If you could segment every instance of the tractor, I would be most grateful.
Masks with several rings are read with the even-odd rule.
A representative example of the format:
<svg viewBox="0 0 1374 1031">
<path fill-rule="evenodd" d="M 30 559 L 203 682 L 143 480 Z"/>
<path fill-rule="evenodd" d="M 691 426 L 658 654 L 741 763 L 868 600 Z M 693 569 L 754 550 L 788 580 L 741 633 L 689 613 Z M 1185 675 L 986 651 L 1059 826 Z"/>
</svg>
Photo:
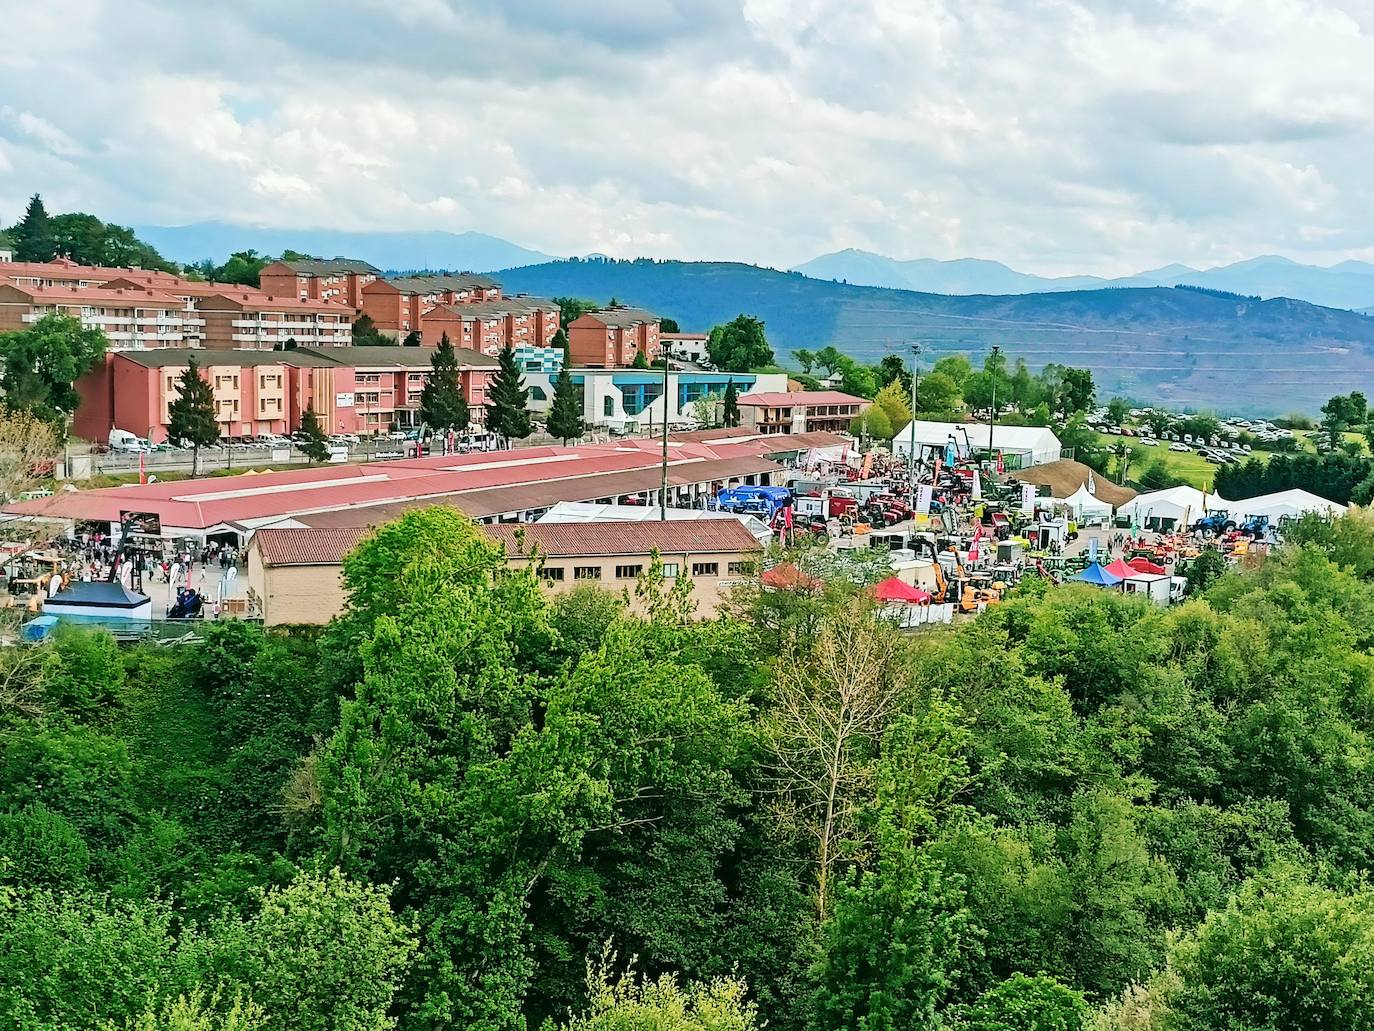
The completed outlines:
<svg viewBox="0 0 1374 1031">
<path fill-rule="evenodd" d="M 1208 535 L 1214 535 L 1234 532 L 1237 527 L 1235 519 L 1231 518 L 1227 510 L 1214 510 L 1194 522 L 1191 527 L 1192 532 L 1201 532 Z"/>
</svg>

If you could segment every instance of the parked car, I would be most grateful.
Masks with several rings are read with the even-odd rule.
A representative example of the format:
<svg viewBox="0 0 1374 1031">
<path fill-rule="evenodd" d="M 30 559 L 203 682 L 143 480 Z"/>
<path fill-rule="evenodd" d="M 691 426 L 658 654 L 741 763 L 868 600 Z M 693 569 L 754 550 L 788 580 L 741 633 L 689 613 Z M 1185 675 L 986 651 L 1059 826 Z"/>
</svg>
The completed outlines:
<svg viewBox="0 0 1374 1031">
<path fill-rule="evenodd" d="M 1158 441 L 1152 438 L 1146 437 L 1141 437 L 1139 440 L 1140 445 L 1150 447 L 1154 447 L 1158 446 Z"/>
<path fill-rule="evenodd" d="M 1169 450 L 1172 452 L 1182 452 L 1186 453 L 1191 451 L 1191 448 L 1185 444 L 1178 442 L 1170 444 Z"/>
</svg>

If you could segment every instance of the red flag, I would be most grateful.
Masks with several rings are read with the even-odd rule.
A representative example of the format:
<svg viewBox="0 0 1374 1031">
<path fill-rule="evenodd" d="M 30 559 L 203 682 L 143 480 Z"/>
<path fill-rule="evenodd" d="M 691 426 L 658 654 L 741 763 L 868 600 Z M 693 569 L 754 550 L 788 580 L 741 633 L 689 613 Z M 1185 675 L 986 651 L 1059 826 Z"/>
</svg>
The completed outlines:
<svg viewBox="0 0 1374 1031">
<path fill-rule="evenodd" d="M 982 523 L 976 524 L 975 533 L 969 548 L 968 557 L 970 562 L 978 561 L 979 556 L 979 551 L 978 544 L 982 534 Z"/>
<path fill-rule="evenodd" d="M 145 467 L 145 457 L 144 452 L 140 451 L 139 456 L 139 482 L 142 486 L 148 482 Z"/>
<path fill-rule="evenodd" d="M 1004 463 L 1003 452 L 999 450 L 997 460 L 997 472 L 1000 473 L 1004 472 Z"/>
<path fill-rule="evenodd" d="M 932 483 L 934 485 L 938 485 L 941 468 L 941 458 L 937 455 L 934 460 Z"/>
</svg>

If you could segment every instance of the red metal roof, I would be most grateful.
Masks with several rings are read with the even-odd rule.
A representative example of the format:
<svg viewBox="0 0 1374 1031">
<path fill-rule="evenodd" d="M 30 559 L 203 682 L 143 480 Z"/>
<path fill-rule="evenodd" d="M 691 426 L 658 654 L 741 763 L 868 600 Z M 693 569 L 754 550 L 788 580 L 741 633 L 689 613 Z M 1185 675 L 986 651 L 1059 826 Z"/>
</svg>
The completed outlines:
<svg viewBox="0 0 1374 1031">
<path fill-rule="evenodd" d="M 746 394 L 739 397 L 738 401 L 742 405 L 773 407 L 785 407 L 846 404 L 865 404 L 869 403 L 866 399 L 836 391 L 791 391 L 789 392 L 766 392 Z"/>
<path fill-rule="evenodd" d="M 611 493 L 599 481 L 612 473 L 647 472 L 655 484 L 661 456 L 657 447 L 609 444 L 567 448 L 550 446 L 508 451 L 295 470 L 60 493 L 48 498 L 4 506 L 4 512 L 45 518 L 114 521 L 125 511 L 157 513 L 166 528 L 196 529 L 309 513 L 392 504 L 412 505 L 442 498 L 462 509 L 465 495 L 489 507 L 485 494 L 496 488 L 525 487 L 534 498 L 572 493 L 587 501 Z M 670 448 L 670 483 L 698 483 L 778 469 L 762 455 L 778 449 L 756 441 L 709 446 L 687 442 Z M 542 507 L 535 501 L 514 508 Z"/>
</svg>

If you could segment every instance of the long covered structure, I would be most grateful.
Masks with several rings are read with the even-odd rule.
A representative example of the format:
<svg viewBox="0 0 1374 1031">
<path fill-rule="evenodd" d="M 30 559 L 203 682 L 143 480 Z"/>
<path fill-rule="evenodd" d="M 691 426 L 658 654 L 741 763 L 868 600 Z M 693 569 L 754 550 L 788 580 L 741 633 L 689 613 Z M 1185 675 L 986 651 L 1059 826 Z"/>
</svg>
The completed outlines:
<svg viewBox="0 0 1374 1031">
<path fill-rule="evenodd" d="M 393 461 L 68 492 L 0 508 L 9 516 L 69 525 L 84 524 L 114 535 L 135 516 L 144 527 L 155 522 L 164 538 L 203 540 L 213 538 L 245 541 L 258 528 L 268 526 L 366 526 L 384 522 L 409 508 L 448 503 L 478 521 L 530 522 L 560 502 L 616 503 L 631 495 L 653 495 L 662 484 L 661 441 L 642 439 L 581 447 L 541 446 L 496 453 L 439 456 Z M 668 447 L 669 507 L 702 507 L 709 496 L 732 485 L 781 483 L 784 470 L 777 457 L 796 453 L 798 446 L 783 437 L 725 439 L 713 444 L 671 439 Z"/>
</svg>

